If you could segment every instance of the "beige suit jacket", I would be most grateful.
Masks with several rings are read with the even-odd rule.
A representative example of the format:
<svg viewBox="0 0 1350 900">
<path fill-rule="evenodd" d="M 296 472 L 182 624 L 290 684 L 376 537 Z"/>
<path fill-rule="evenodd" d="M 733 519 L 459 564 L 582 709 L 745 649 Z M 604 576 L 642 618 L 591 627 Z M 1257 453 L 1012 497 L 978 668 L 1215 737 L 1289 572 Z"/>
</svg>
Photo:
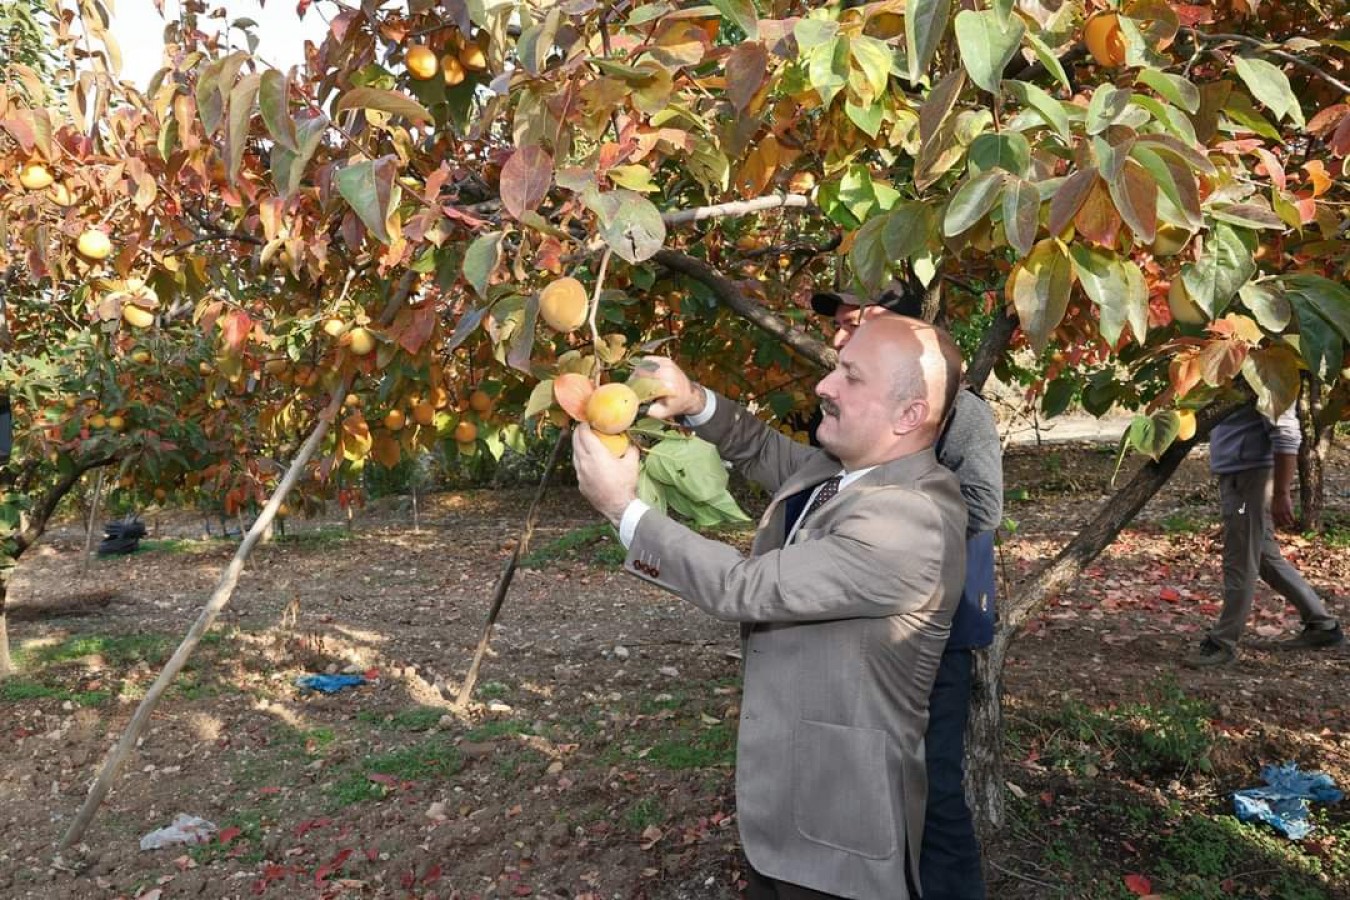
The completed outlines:
<svg viewBox="0 0 1350 900">
<path fill-rule="evenodd" d="M 629 571 L 678 594 L 719 619 L 743 623 L 744 689 L 737 750 L 737 801 L 740 835 L 750 863 L 766 876 L 844 897 L 886 900 L 907 899 L 906 864 L 916 884 L 926 794 L 923 736 L 927 726 L 927 700 L 964 580 L 966 511 L 957 480 L 928 450 L 880 465 L 851 484 L 804 521 L 792 544 L 785 547 L 784 499 L 838 473 L 841 465 L 830 455 L 787 439 L 722 397 L 715 415 L 696 431 L 774 495 L 758 529 L 749 558 L 724 544 L 704 538 L 653 510 L 640 519 L 625 563 Z"/>
</svg>

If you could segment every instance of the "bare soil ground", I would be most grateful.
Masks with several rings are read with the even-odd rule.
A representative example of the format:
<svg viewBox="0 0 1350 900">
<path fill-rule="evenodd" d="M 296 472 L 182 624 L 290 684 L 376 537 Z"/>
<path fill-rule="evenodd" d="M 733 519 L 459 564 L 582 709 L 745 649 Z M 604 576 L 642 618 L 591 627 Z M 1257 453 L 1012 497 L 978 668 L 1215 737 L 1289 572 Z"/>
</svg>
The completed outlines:
<svg viewBox="0 0 1350 900">
<path fill-rule="evenodd" d="M 215 584 L 235 545 L 201 538 L 202 521 L 186 512 L 162 515 L 142 553 L 82 564 L 79 524 L 60 526 L 21 566 L 11 597 L 11 634 L 22 669 L 0 694 L 0 898 L 363 897 L 736 898 L 740 871 L 732 782 L 738 668 L 736 631 L 616 570 L 614 545 L 573 490 L 558 489 L 546 503 L 532 566 L 517 573 L 470 711 L 449 709 L 481 630 L 492 587 L 519 531 L 529 492 L 471 492 L 431 497 L 415 532 L 406 502 L 386 501 L 359 513 L 350 532 L 338 521 L 294 521 L 291 535 L 255 553 L 233 602 L 165 701 L 67 870 L 52 866 L 52 849 L 76 812 L 102 759 Z M 1009 820 L 990 847 L 991 897 L 1350 897 L 1350 818 L 1343 805 L 1318 812 L 1315 836 L 1296 845 L 1231 819 L 1230 791 L 1257 784 L 1260 764 L 1293 760 L 1350 784 L 1350 650 L 1291 655 L 1249 650 L 1234 668 L 1194 674 L 1177 664 L 1218 610 L 1219 580 L 1213 486 L 1196 459 L 1069 593 L 1052 604 L 1017 643 L 1007 669 Z M 1012 453 L 1007 462 L 1012 528 L 1000 548 L 1005 579 L 1012 584 L 1069 537 L 1110 489 L 1111 453 L 1068 446 Z M 1340 526 L 1329 538 L 1284 537 L 1287 552 L 1346 617 L 1350 480 L 1342 453 L 1328 475 L 1328 503 Z M 182 813 L 205 817 L 223 829 L 210 845 L 140 852 L 139 838 Z M 372 683 L 333 696 L 298 691 L 300 674 L 363 671 Z M 1291 613 L 1263 593 L 1251 635 L 1265 638 L 1297 628 Z M 1130 721 L 1169 744 L 1128 737 Z"/>
</svg>

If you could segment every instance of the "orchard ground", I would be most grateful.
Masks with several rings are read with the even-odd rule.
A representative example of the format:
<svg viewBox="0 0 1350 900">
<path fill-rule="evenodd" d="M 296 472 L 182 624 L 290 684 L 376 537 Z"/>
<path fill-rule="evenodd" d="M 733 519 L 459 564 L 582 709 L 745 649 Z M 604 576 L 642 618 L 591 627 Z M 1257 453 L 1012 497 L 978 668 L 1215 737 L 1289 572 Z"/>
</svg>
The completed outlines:
<svg viewBox="0 0 1350 900">
<path fill-rule="evenodd" d="M 150 518 L 152 535 L 138 554 L 81 565 L 82 529 L 67 521 L 24 561 L 11 592 L 11 633 L 21 673 L 0 688 L 0 895 L 7 898 L 358 897 L 736 898 L 740 871 L 732 779 L 738 688 L 737 631 L 618 571 L 619 548 L 572 488 L 548 496 L 528 566 L 517 574 L 468 713 L 448 709 L 480 633 L 492 587 L 521 527 L 530 491 L 463 492 L 424 498 L 417 532 L 405 501 L 385 501 L 358 514 L 350 531 L 338 520 L 292 520 L 290 537 L 259 548 L 230 607 L 163 703 L 67 871 L 50 866 L 53 847 L 72 819 L 105 752 L 208 595 L 235 544 L 201 538 L 203 520 L 186 510 Z M 1350 649 L 1287 656 L 1249 649 L 1233 668 L 1191 673 L 1178 664 L 1216 614 L 1220 598 L 1216 496 L 1203 459 L 1196 456 L 1070 592 L 1033 620 L 1008 659 L 1005 713 L 1010 822 L 989 850 L 992 898 L 1350 898 L 1350 804 L 1314 808 L 1315 832 L 1299 844 L 1233 819 L 1230 792 L 1258 784 L 1261 765 L 1292 760 L 1350 787 Z M 1112 448 L 1068 444 L 1009 452 L 1009 528 L 999 549 L 1003 579 L 1014 583 L 1071 536 L 1110 488 Z M 1284 536 L 1284 548 L 1344 619 L 1350 619 L 1350 454 L 1336 449 L 1327 474 L 1328 536 Z M 210 845 L 139 852 L 138 839 L 181 813 L 205 817 L 223 829 Z M 351 669 L 370 673 L 374 683 L 331 696 L 298 692 L 297 675 Z M 1298 622 L 1262 589 L 1251 637 L 1293 632 Z"/>
</svg>

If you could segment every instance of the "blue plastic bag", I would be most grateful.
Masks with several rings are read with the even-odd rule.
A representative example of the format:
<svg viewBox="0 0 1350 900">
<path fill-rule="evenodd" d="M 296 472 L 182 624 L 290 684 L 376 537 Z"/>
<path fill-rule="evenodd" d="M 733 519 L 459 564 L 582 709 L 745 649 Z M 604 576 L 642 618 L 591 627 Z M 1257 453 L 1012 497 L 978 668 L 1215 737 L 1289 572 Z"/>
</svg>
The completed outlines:
<svg viewBox="0 0 1350 900">
<path fill-rule="evenodd" d="M 303 690 L 321 692 L 325 694 L 334 694 L 346 689 L 368 683 L 363 675 L 345 674 L 308 674 L 297 678 L 295 684 Z"/>
<path fill-rule="evenodd" d="M 1283 765 L 1268 765 L 1263 767 L 1260 774 L 1267 786 L 1236 791 L 1233 795 L 1235 811 L 1240 821 L 1264 821 L 1292 840 L 1300 840 L 1311 832 L 1313 827 L 1308 821 L 1308 800 L 1324 803 L 1335 803 L 1343 798 L 1343 793 L 1336 786 L 1331 777 L 1321 772 L 1304 773 L 1299 770 L 1297 764 L 1290 763 Z"/>
</svg>

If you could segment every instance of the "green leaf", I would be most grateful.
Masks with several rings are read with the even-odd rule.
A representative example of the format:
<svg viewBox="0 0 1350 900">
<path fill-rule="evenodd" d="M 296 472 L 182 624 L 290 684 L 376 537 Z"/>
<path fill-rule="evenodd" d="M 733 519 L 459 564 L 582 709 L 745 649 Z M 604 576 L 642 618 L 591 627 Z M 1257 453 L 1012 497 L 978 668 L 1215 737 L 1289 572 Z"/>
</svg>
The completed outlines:
<svg viewBox="0 0 1350 900">
<path fill-rule="evenodd" d="M 1197 87 L 1188 79 L 1183 76 L 1164 72 L 1153 68 L 1144 68 L 1137 74 L 1137 82 L 1151 87 L 1167 100 L 1194 115 L 1200 108 L 1200 93 Z"/>
<path fill-rule="evenodd" d="M 877 216 L 868 221 L 856 232 L 848 256 L 850 266 L 866 292 L 870 295 L 878 294 L 890 278 L 890 264 L 892 257 L 887 253 L 884 236 L 890 216 Z"/>
<path fill-rule="evenodd" d="M 1209 211 L 1210 215 L 1218 220 L 1246 228 L 1284 230 L 1285 226 L 1282 220 L 1270 208 L 1258 203 L 1243 203 L 1241 204 L 1214 204 Z"/>
<path fill-rule="evenodd" d="M 225 153 L 227 176 L 231 184 L 236 181 L 240 167 L 252 117 L 253 108 L 261 80 L 260 74 L 252 73 L 241 78 L 232 90 L 229 98 L 227 138 Z"/>
<path fill-rule="evenodd" d="M 1007 175 L 1004 171 L 995 169 L 966 180 L 951 198 L 944 215 L 943 234 L 949 237 L 960 234 L 972 227 L 991 211 L 997 203 Z"/>
<path fill-rule="evenodd" d="M 668 507 L 666 496 L 667 486 L 653 479 L 646 470 L 644 465 L 639 474 L 637 489 L 637 496 L 651 507 L 661 513 L 666 514 Z"/>
<path fill-rule="evenodd" d="M 260 109 L 264 123 L 277 146 L 294 153 L 299 149 L 295 125 L 288 112 L 287 89 L 287 80 L 283 73 L 275 69 L 269 69 L 262 73 L 259 98 Z"/>
<path fill-rule="evenodd" d="M 946 32 L 950 14 L 951 0 L 907 0 L 905 8 L 905 32 L 908 67 L 908 79 L 912 82 L 919 82 L 925 76 L 942 36 Z M 1003 25 L 1009 21 L 1005 17 Z"/>
<path fill-rule="evenodd" d="M 722 16 L 730 20 L 744 32 L 748 40 L 755 41 L 759 40 L 758 23 L 758 16 L 754 3 L 750 0 L 711 0 L 712 4 L 721 12 Z"/>
<path fill-rule="evenodd" d="M 1196 262 L 1184 264 L 1182 268 L 1182 280 L 1189 295 L 1211 319 L 1218 318 L 1242 285 L 1246 283 L 1256 271 L 1252 250 L 1234 226 L 1219 222 L 1213 227 L 1205 243 L 1204 255 Z"/>
<path fill-rule="evenodd" d="M 488 294 L 487 290 L 490 277 L 496 269 L 500 259 L 503 232 L 490 232 L 475 239 L 465 253 L 463 264 L 464 276 L 480 297 L 487 299 Z"/>
<path fill-rule="evenodd" d="M 1255 99 L 1267 107 L 1277 120 L 1288 117 L 1300 128 L 1304 127 L 1305 121 L 1297 98 L 1292 89 L 1288 78 L 1280 68 L 1262 59 L 1240 56 L 1234 60 L 1237 73 Z"/>
<path fill-rule="evenodd" d="M 213 135 L 219 125 L 224 113 L 224 95 L 221 89 L 221 75 L 225 59 L 210 62 L 203 68 L 196 86 L 195 98 L 199 116 L 203 124 L 204 133 L 208 136 Z"/>
<path fill-rule="evenodd" d="M 981 134 L 972 142 L 968 151 L 968 161 L 973 175 L 996 168 L 1001 168 L 1014 175 L 1025 177 L 1030 166 L 1031 152 L 1031 145 L 1023 135 L 1013 132 Z"/>
<path fill-rule="evenodd" d="M 1041 409 L 1043 414 L 1048 418 L 1052 418 L 1061 414 L 1067 409 L 1078 389 L 1079 383 L 1077 378 L 1058 377 L 1048 384 L 1042 397 Z"/>
<path fill-rule="evenodd" d="M 1067 309 L 1074 275 L 1072 263 L 1061 242 L 1052 237 L 1038 243 L 1026 259 L 1016 264 L 1009 276 L 1006 291 L 1016 310 L 1023 330 L 1035 351 L 1039 352 L 1045 348 L 1052 333 L 1062 320 Z"/>
<path fill-rule="evenodd" d="M 1025 82 L 1010 80 L 1006 84 L 1010 92 L 1019 102 L 1035 111 L 1055 132 L 1067 145 L 1071 140 L 1071 133 L 1069 119 L 1062 103 L 1038 86 Z"/>
<path fill-rule="evenodd" d="M 648 193 L 658 191 L 660 187 L 652 179 L 652 173 L 647 167 L 637 164 L 612 167 L 607 173 L 610 180 L 617 186 L 641 193 Z"/>
<path fill-rule="evenodd" d="M 831 20 L 800 18 L 793 27 L 793 34 L 799 48 L 800 58 L 805 59 L 811 50 L 834 40 L 839 30 L 838 22 Z"/>
<path fill-rule="evenodd" d="M 870 137 L 874 138 L 879 134 L 884 121 L 885 111 L 881 103 L 874 102 L 863 105 L 856 104 L 851 98 L 846 101 L 845 111 L 848 117 L 856 126 Z"/>
<path fill-rule="evenodd" d="M 1265 330 L 1274 334 L 1283 333 L 1291 321 L 1292 312 L 1289 301 L 1274 283 L 1250 281 L 1243 285 L 1239 290 L 1239 296 L 1243 304 L 1252 314 L 1260 326 Z"/>
<path fill-rule="evenodd" d="M 282 197 L 289 198 L 300 186 L 308 163 L 319 146 L 330 121 L 319 112 L 296 120 L 298 152 L 292 152 L 279 145 L 274 148 L 272 154 L 272 165 L 274 181 Z"/>
<path fill-rule="evenodd" d="M 1031 182 L 1021 178 L 1010 177 L 1003 195 L 1003 223 L 1008 242 L 1017 252 L 1020 257 L 1031 253 L 1039 226 L 1039 215 L 1041 203 L 1039 188 Z"/>
<path fill-rule="evenodd" d="M 828 107 L 838 93 L 846 87 L 849 74 L 849 39 L 840 35 L 810 51 L 807 70 L 810 83 L 820 97 L 824 106 Z"/>
<path fill-rule="evenodd" d="M 927 248 L 929 236 L 933 233 L 933 211 L 928 205 L 918 202 L 901 203 L 885 217 L 886 225 L 883 234 L 886 257 L 891 261 L 907 260 L 918 255 Z"/>
<path fill-rule="evenodd" d="M 1129 323 L 1137 343 L 1144 344 L 1147 332 L 1148 304 L 1147 285 L 1142 272 L 1133 260 L 1123 260 L 1113 251 L 1076 244 L 1069 249 L 1076 274 L 1089 298 L 1099 307 L 1099 330 L 1108 344 L 1115 345 L 1119 339 L 1125 324 Z"/>
<path fill-rule="evenodd" d="M 419 103 L 401 92 L 368 87 L 356 87 L 341 95 L 336 107 L 337 112 L 355 108 L 373 109 L 407 118 L 415 124 L 432 122 L 434 117 Z"/>
<path fill-rule="evenodd" d="M 728 485 L 728 474 L 714 446 L 703 439 L 681 439 L 664 439 L 651 447 L 646 455 L 646 470 L 651 477 L 665 484 L 676 487 L 688 498 L 697 502 L 707 502 L 718 496 Z"/>
<path fill-rule="evenodd" d="M 1084 123 L 1086 133 L 1090 135 L 1100 134 L 1117 121 L 1129 106 L 1130 92 L 1107 84 L 1099 87 L 1095 90 L 1089 104 Z"/>
<path fill-rule="evenodd" d="M 864 34 L 851 39 L 849 43 L 851 58 L 861 72 L 865 81 L 866 90 L 859 90 L 855 79 L 854 90 L 862 104 L 875 105 L 886 92 L 892 67 L 895 60 L 894 53 L 887 43 Z"/>
<path fill-rule="evenodd" d="M 1280 281 L 1291 300 L 1304 302 L 1339 333 L 1343 340 L 1350 340 L 1350 291 L 1344 284 L 1316 275 L 1299 274 L 1281 277 Z"/>
<path fill-rule="evenodd" d="M 1261 136 L 1277 142 L 1282 142 L 1280 131 L 1258 112 L 1251 100 L 1246 94 L 1235 91 L 1229 95 L 1223 108 L 1224 114 L 1234 122 Z"/>
<path fill-rule="evenodd" d="M 600 236 L 620 257 L 631 263 L 637 263 L 649 258 L 662 248 L 667 230 L 660 213 L 653 203 L 635 192 L 619 189 L 600 195 L 597 211 L 601 220 Z"/>
<path fill-rule="evenodd" d="M 1152 177 L 1162 192 L 1159 204 L 1159 213 L 1165 220 L 1180 219 L 1174 223 L 1192 230 L 1198 230 L 1203 223 L 1198 182 L 1192 169 L 1175 156 L 1162 154 L 1149 147 L 1136 144 L 1131 153 L 1131 158 L 1139 162 Z M 1164 198 L 1170 206 L 1163 203 Z"/>
<path fill-rule="evenodd" d="M 1158 410 L 1150 416 L 1136 415 L 1125 435 L 1124 440 L 1137 451 L 1144 454 L 1156 462 L 1179 435 L 1181 422 L 1179 413 L 1173 409 Z"/>
<path fill-rule="evenodd" d="M 957 13 L 955 20 L 955 31 L 963 66 L 970 77 L 978 86 L 992 94 L 998 95 L 1004 69 L 1016 54 L 1026 28 L 1019 17 L 1010 19 L 1006 27 L 1000 23 L 998 14 L 993 10 L 976 11 L 967 9 Z"/>
<path fill-rule="evenodd" d="M 386 157 L 380 160 L 368 160 L 347 166 L 337 173 L 335 180 L 339 192 L 370 231 L 382 243 L 387 244 L 390 240 L 386 225 L 395 166 L 392 157 Z"/>
<path fill-rule="evenodd" d="M 1072 92 L 1073 87 L 1059 59 L 1052 49 L 1034 31 L 1027 31 L 1025 35 L 1040 63 L 1066 90 Z"/>
</svg>

